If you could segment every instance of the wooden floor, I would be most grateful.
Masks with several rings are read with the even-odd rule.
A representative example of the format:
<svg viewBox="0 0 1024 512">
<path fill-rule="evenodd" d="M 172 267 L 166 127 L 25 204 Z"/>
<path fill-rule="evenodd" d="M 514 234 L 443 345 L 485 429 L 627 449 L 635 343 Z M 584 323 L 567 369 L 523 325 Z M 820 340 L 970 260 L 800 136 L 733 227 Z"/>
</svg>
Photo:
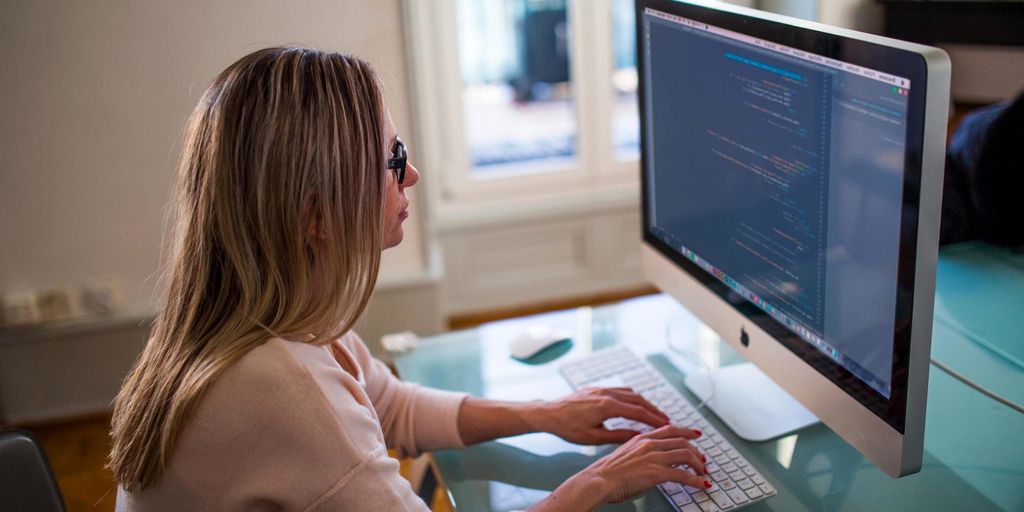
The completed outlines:
<svg viewBox="0 0 1024 512">
<path fill-rule="evenodd" d="M 68 511 L 114 511 L 116 493 L 112 474 L 104 468 L 110 448 L 109 426 L 110 418 L 107 414 L 84 417 L 52 424 L 22 427 L 33 432 L 41 442 L 56 476 L 67 507 Z"/>
</svg>

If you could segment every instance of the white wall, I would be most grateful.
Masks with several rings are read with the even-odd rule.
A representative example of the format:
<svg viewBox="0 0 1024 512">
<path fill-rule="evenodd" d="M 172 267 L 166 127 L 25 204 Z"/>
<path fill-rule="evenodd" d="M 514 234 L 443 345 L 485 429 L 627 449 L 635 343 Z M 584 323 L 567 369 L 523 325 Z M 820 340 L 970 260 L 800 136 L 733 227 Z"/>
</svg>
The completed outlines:
<svg viewBox="0 0 1024 512">
<path fill-rule="evenodd" d="M 0 9 L 0 48 L 4 48 L 4 64 L 0 79 L 0 243 L 0 294 L 61 284 L 77 285 L 94 276 L 117 275 L 123 284 L 126 302 L 133 309 L 149 309 L 154 286 L 163 226 L 162 216 L 179 153 L 181 131 L 188 113 L 215 74 L 242 55 L 266 45 L 296 43 L 357 54 L 376 64 L 385 80 L 390 107 L 400 131 L 407 133 L 411 123 L 399 0 L 346 2 L 321 0 L 298 3 L 265 0 L 224 2 L 131 0 L 94 2 L 46 0 L 29 2 L 5 2 Z M 385 276 L 419 274 L 426 266 L 419 225 L 414 222 L 407 229 L 407 244 L 386 254 Z"/>
<path fill-rule="evenodd" d="M 94 276 L 115 275 L 122 283 L 127 306 L 142 317 L 150 314 L 163 232 L 163 213 L 178 158 L 182 128 L 191 109 L 215 74 L 249 51 L 276 44 L 302 44 L 359 55 L 375 64 L 383 77 L 391 111 L 400 132 L 413 142 L 409 88 L 399 0 L 286 2 L 275 0 L 198 1 L 117 0 L 103 1 L 42 0 L 0 3 L 0 47 L 5 51 L 0 80 L 0 294 L 64 284 L 77 286 Z M 56 327 L 22 333 L 0 332 L 0 420 L 24 422 L 104 408 L 111 398 L 146 337 L 147 329 L 135 319 L 79 328 Z M 415 196 L 412 219 L 406 223 L 406 243 L 385 253 L 379 308 L 371 309 L 364 324 L 370 343 L 382 332 L 407 329 L 434 331 L 440 327 L 436 286 L 423 277 L 428 266 Z M 405 296 L 421 298 L 414 314 L 394 314 L 414 307 Z"/>
<path fill-rule="evenodd" d="M 884 20 L 882 7 L 876 0 L 818 0 L 817 12 L 819 21 L 826 24 L 843 27 L 866 32 L 881 33 Z"/>
</svg>

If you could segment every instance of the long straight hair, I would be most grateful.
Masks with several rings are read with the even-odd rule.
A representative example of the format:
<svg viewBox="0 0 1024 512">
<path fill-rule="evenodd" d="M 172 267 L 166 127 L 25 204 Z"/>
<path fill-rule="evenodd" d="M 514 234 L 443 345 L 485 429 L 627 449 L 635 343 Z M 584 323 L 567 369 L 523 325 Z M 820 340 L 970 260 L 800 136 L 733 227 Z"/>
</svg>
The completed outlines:
<svg viewBox="0 0 1024 512">
<path fill-rule="evenodd" d="M 171 205 L 174 218 L 165 269 L 165 285 L 161 308 L 144 351 L 126 379 L 113 407 L 110 467 L 118 483 L 128 491 L 150 487 L 163 473 L 181 430 L 207 388 L 224 369 L 271 337 L 295 338 L 322 346 L 348 331 L 364 311 L 377 277 L 384 234 L 383 223 L 387 173 L 384 105 L 379 80 L 369 64 L 354 57 L 300 48 L 267 48 L 245 56 L 220 74 L 201 98 L 188 123 L 180 167 Z"/>
</svg>

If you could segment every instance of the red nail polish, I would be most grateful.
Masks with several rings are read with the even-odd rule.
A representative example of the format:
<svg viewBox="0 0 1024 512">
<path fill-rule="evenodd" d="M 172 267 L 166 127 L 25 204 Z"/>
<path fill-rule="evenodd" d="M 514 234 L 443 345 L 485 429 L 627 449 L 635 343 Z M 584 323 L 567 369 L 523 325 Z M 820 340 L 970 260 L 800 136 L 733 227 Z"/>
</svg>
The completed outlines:
<svg viewBox="0 0 1024 512">
<path fill-rule="evenodd" d="M 693 430 L 693 431 L 697 437 L 701 437 L 702 436 L 702 432 L 700 430 L 694 429 Z"/>
<path fill-rule="evenodd" d="M 702 458 L 704 463 L 708 462 L 707 461 L 707 460 L 706 456 L 702 454 Z"/>
<path fill-rule="evenodd" d="M 706 480 L 704 483 L 704 485 L 705 489 L 709 489 L 712 487 L 712 483 L 711 482 Z"/>
</svg>

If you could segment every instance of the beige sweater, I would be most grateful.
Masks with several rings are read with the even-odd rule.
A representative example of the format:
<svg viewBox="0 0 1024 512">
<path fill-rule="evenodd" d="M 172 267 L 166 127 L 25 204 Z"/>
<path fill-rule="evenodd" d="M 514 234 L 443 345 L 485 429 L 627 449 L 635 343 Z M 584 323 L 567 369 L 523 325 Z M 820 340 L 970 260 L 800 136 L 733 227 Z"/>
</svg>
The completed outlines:
<svg viewBox="0 0 1024 512">
<path fill-rule="evenodd" d="M 373 359 L 363 342 L 353 333 L 324 348 L 275 338 L 256 348 L 216 378 L 181 433 L 166 470 L 156 484 L 140 492 L 118 492 L 117 511 L 177 511 L 380 511 L 428 510 L 399 473 L 399 462 L 387 455 L 386 446 L 406 457 L 425 451 L 463 446 L 457 428 L 458 410 L 465 395 L 426 389 L 397 380 L 381 362 Z"/>
</svg>

